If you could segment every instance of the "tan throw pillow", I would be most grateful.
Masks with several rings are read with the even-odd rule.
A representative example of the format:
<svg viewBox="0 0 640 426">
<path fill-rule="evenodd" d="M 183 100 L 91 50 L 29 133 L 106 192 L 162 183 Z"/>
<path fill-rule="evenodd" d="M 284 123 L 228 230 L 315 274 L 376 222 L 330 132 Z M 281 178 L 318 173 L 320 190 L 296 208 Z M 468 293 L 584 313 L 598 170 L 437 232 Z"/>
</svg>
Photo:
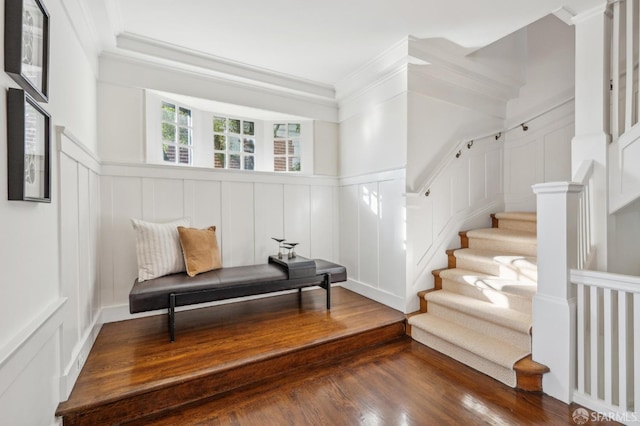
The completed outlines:
<svg viewBox="0 0 640 426">
<path fill-rule="evenodd" d="M 215 232 L 216 227 L 212 226 L 207 229 L 197 229 L 178 226 L 178 231 L 182 248 L 187 274 L 192 277 L 200 273 L 222 268 L 220 253 Z"/>
</svg>

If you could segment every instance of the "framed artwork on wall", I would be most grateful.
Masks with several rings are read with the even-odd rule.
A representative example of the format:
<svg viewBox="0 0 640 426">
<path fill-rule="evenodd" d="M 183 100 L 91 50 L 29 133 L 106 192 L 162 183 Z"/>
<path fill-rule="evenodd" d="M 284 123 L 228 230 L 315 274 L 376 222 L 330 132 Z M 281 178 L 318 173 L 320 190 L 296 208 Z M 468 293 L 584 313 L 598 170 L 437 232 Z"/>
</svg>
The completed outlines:
<svg viewBox="0 0 640 426">
<path fill-rule="evenodd" d="M 5 0 L 5 71 L 25 90 L 34 98 L 42 102 L 48 102 L 49 35 L 49 15 L 41 0 Z"/>
<path fill-rule="evenodd" d="M 8 175 L 8 200 L 17 200 L 45 202 L 51 202 L 50 189 L 50 115 L 28 94 L 24 90 L 11 88 L 7 92 L 7 131 Z"/>
</svg>

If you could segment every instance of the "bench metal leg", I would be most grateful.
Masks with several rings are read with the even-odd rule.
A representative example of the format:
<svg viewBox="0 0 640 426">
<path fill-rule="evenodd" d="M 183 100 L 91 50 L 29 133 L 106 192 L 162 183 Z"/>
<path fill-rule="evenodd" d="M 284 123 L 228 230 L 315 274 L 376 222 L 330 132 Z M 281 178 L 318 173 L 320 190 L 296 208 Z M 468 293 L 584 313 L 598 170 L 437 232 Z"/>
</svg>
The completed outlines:
<svg viewBox="0 0 640 426">
<path fill-rule="evenodd" d="M 331 307 L 331 275 L 327 272 L 324 276 L 324 284 L 326 291 L 326 308 L 329 310 Z"/>
<path fill-rule="evenodd" d="M 175 340 L 175 301 L 176 297 L 174 293 L 173 293 L 169 295 L 170 302 L 168 319 L 169 323 L 169 327 L 170 341 L 173 343 Z"/>
</svg>

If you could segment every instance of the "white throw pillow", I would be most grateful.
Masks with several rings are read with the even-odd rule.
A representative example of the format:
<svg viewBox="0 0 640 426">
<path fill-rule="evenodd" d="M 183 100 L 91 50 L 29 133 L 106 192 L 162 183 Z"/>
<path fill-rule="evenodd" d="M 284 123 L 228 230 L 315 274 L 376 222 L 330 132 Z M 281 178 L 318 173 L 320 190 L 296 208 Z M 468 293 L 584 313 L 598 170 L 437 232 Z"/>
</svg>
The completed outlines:
<svg viewBox="0 0 640 426">
<path fill-rule="evenodd" d="M 166 223 L 156 223 L 148 222 L 136 219 L 132 219 L 132 223 L 136 233 L 136 249 L 138 268 L 138 281 L 140 282 L 151 279 L 174 273 L 183 272 L 186 270 L 178 233 L 177 226 L 190 227 L 190 221 L 187 217 Z"/>
</svg>

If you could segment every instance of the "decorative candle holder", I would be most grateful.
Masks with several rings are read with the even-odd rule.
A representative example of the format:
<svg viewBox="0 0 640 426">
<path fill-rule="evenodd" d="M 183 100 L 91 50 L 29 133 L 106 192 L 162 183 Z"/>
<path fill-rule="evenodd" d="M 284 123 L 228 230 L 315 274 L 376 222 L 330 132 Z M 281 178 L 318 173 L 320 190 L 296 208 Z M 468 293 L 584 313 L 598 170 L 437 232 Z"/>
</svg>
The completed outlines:
<svg viewBox="0 0 640 426">
<path fill-rule="evenodd" d="M 285 246 L 290 250 L 288 254 L 288 258 L 291 259 L 296 257 L 295 248 L 295 246 L 299 244 L 300 243 L 291 243 L 287 242 Z"/>
<path fill-rule="evenodd" d="M 285 248 L 282 244 L 283 241 L 285 241 L 285 239 L 282 239 L 273 237 L 271 238 L 277 242 L 278 242 L 278 248 L 279 246 L 277 257 L 280 259 L 282 259 L 283 255 L 283 253 L 282 249 Z"/>
</svg>

